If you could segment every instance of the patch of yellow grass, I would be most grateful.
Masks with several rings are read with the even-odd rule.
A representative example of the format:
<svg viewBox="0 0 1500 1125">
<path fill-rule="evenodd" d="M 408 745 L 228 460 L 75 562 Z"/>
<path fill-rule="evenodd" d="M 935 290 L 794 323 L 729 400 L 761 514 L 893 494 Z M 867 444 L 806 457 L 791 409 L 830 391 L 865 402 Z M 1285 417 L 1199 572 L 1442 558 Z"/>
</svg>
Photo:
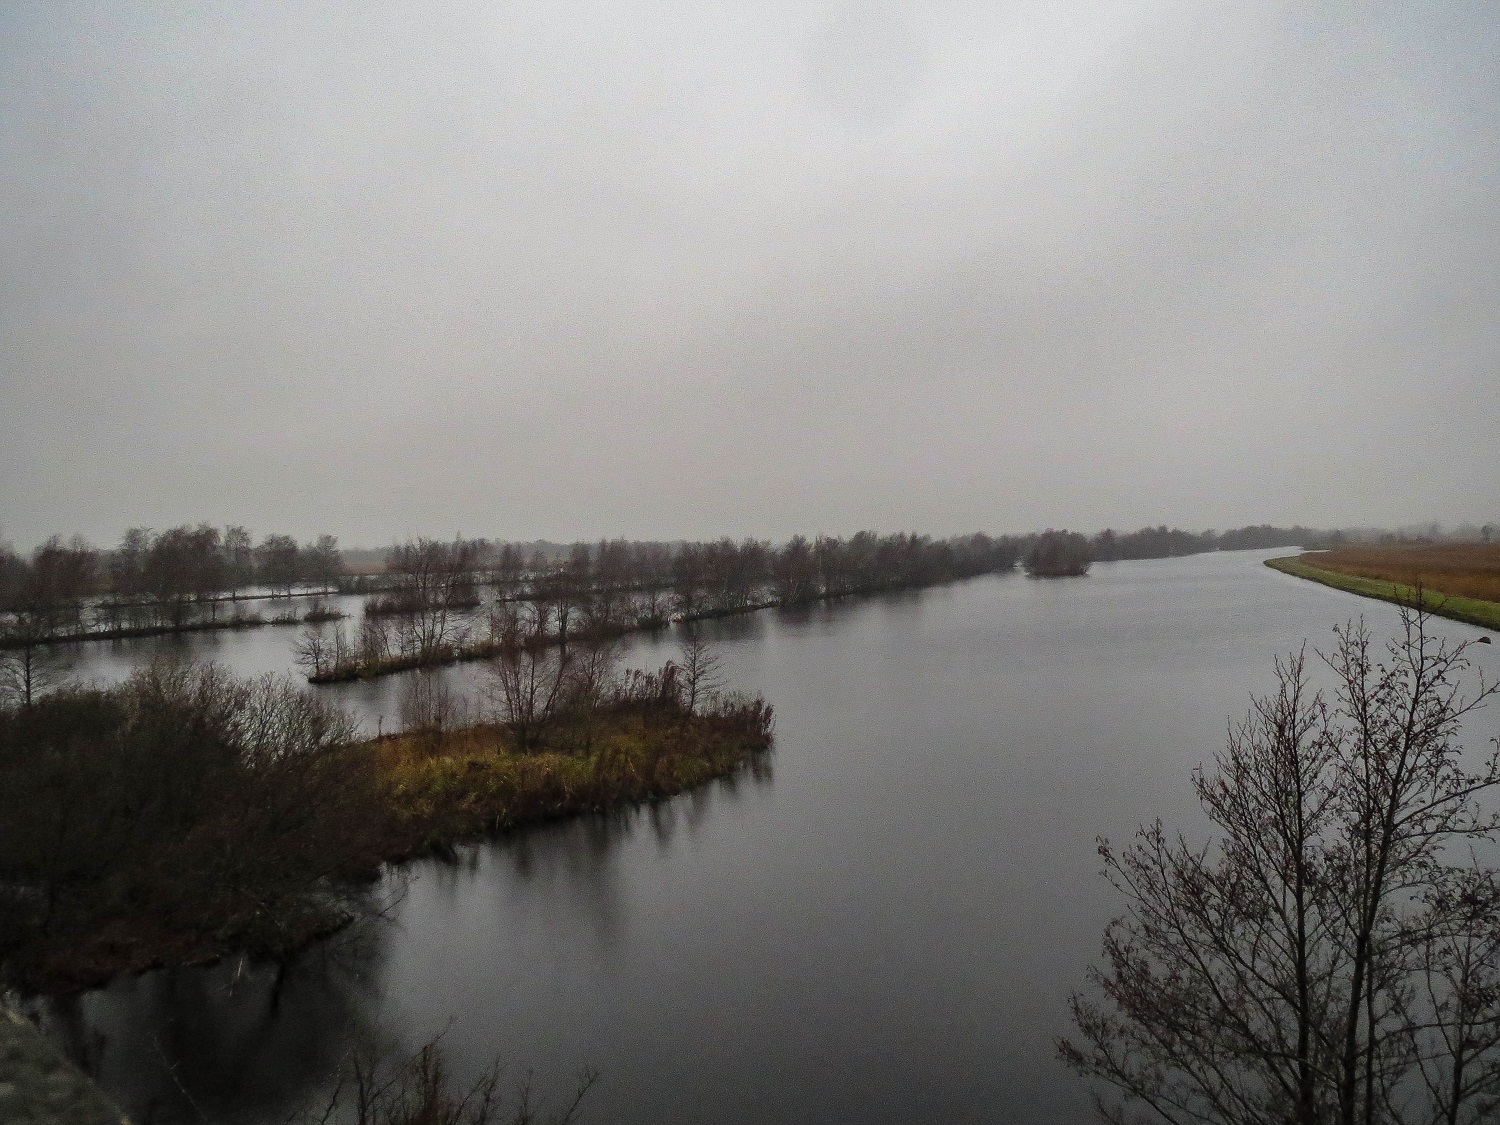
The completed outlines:
<svg viewBox="0 0 1500 1125">
<path fill-rule="evenodd" d="M 378 739 L 369 745 L 390 803 L 390 825 L 384 851 L 389 859 L 532 822 L 669 796 L 735 770 L 770 745 L 771 709 L 759 700 L 741 707 L 704 715 L 625 706 L 601 716 L 585 746 L 576 730 L 564 733 L 557 748 L 519 754 L 504 726 L 484 725 L 436 734 L 419 732 Z"/>
<path fill-rule="evenodd" d="M 1351 593 L 1412 606 L 1419 602 L 1419 589 L 1413 585 L 1324 568 L 1321 563 L 1322 553 L 1308 553 L 1301 555 L 1266 560 L 1266 565 L 1290 575 L 1314 581 Z M 1500 603 L 1449 593 L 1443 593 L 1424 583 L 1420 590 L 1421 607 L 1430 613 L 1477 625 L 1500 629 Z"/>
<path fill-rule="evenodd" d="M 1373 580 L 1414 587 L 1419 585 L 1434 592 L 1482 601 L 1500 602 L 1500 544 L 1392 544 L 1351 546 L 1301 555 L 1302 562 L 1316 568 Z"/>
</svg>

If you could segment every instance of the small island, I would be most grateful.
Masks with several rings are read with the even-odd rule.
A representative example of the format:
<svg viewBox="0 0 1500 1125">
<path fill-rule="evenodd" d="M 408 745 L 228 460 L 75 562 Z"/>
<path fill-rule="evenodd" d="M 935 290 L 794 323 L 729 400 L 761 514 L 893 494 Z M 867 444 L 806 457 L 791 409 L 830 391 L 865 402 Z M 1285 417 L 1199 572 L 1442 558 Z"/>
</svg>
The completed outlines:
<svg viewBox="0 0 1500 1125">
<path fill-rule="evenodd" d="M 1039 578 L 1078 577 L 1087 574 L 1092 561 L 1090 542 L 1086 537 L 1076 532 L 1048 529 L 1037 537 L 1023 560 L 1028 576 Z"/>
</svg>

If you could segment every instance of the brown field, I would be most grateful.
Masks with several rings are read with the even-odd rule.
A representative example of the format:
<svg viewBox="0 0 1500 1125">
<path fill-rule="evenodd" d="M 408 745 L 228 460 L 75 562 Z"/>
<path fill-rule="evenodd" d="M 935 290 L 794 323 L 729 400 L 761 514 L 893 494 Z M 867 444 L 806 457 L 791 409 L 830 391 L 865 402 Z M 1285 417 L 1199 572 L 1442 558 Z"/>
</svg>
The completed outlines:
<svg viewBox="0 0 1500 1125">
<path fill-rule="evenodd" d="M 1310 552 L 1299 557 L 1301 561 L 1318 568 L 1369 579 L 1414 586 L 1419 583 L 1428 590 L 1444 594 L 1500 603 L 1500 544 L 1403 544 L 1347 546 L 1324 552 Z"/>
</svg>

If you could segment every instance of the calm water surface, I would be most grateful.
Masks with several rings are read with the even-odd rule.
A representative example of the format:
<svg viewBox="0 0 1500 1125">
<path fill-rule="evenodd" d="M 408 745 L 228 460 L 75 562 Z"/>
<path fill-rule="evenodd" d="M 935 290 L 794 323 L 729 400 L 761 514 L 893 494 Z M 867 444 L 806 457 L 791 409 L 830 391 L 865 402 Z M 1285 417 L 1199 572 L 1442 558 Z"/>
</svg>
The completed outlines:
<svg viewBox="0 0 1500 1125">
<path fill-rule="evenodd" d="M 733 683 L 771 699 L 779 720 L 769 769 L 633 814 L 575 820 L 466 850 L 457 863 L 417 862 L 387 884 L 388 918 L 312 950 L 286 972 L 234 964 L 132 978 L 45 1011 L 45 1024 L 141 1121 L 277 1122 L 320 1089 L 345 1052 L 372 1041 L 410 1050 L 440 1032 L 458 1074 L 471 1077 L 493 1058 L 560 1095 L 584 1064 L 601 1072 L 585 1117 L 592 1122 L 1078 1122 L 1090 1119 L 1087 1091 L 1053 1060 L 1053 1039 L 1067 1031 L 1066 999 L 1098 956 L 1102 929 L 1121 904 L 1098 873 L 1095 836 L 1125 837 L 1152 817 L 1201 833 L 1189 774 L 1223 745 L 1226 722 L 1272 684 L 1271 659 L 1306 640 L 1327 647 L 1332 625 L 1361 612 L 1378 631 L 1395 627 L 1395 609 L 1281 575 L 1260 565 L 1268 551 L 1097 566 L 1087 579 L 1041 582 L 1003 575 L 905 596 L 719 622 L 716 635 Z M 165 647 L 223 660 L 243 673 L 286 669 L 295 630 L 273 630 L 90 648 L 81 671 L 107 680 Z M 397 712 L 395 679 L 332 689 L 373 728 Z M 626 659 L 657 665 L 674 650 L 670 639 L 633 641 Z M 1468 727 L 1471 746 L 1496 733 L 1494 711 Z M 1444 621 L 1438 629 L 1458 641 L 1480 631 Z M 1491 677 L 1500 671 L 1494 647 L 1477 650 Z M 478 682 L 473 667 L 445 672 L 464 686 Z"/>
</svg>

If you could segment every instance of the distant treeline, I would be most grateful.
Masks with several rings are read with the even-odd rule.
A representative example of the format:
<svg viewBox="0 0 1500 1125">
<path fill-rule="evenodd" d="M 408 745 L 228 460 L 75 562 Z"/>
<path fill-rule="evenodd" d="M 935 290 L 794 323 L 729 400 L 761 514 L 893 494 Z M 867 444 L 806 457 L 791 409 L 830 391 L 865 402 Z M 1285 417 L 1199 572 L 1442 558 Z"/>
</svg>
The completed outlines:
<svg viewBox="0 0 1500 1125">
<path fill-rule="evenodd" d="M 1283 528 L 1266 525 L 1249 526 L 1220 533 L 1212 530 L 1200 533 L 1162 526 L 1123 533 L 1108 529 L 1089 537 L 1076 532 L 1052 529 L 1025 538 L 1022 559 L 1027 573 L 1035 577 L 1065 577 L 1085 575 L 1093 562 L 1179 557 L 1219 550 L 1238 550 L 1300 546 L 1313 547 L 1339 540 L 1340 532 L 1321 532 L 1299 526 Z"/>
<path fill-rule="evenodd" d="M 102 637 L 262 623 L 261 616 L 238 609 L 221 615 L 220 602 L 256 595 L 319 591 L 378 594 L 366 608 L 371 617 L 401 618 L 433 611 L 465 611 L 481 606 L 480 587 L 492 588 L 499 600 L 541 600 L 557 607 L 557 628 L 565 636 L 574 621 L 616 632 L 670 620 L 731 614 L 766 605 L 800 605 L 827 598 L 923 586 L 1012 568 L 1022 560 L 1037 574 L 1034 555 L 1054 542 L 1043 535 L 993 537 L 979 534 L 937 540 L 916 534 L 797 537 L 780 546 L 756 539 L 677 543 L 602 540 L 596 544 L 504 543 L 484 539 L 414 540 L 386 549 L 380 571 L 350 574 L 335 537 L 326 534 L 304 544 L 289 535 L 269 534 L 257 544 L 245 527 L 198 524 L 160 531 L 134 527 L 114 549 L 98 550 L 80 537 L 53 537 L 26 558 L 0 543 L 0 648 L 80 637 Z M 1089 562 L 1178 556 L 1219 549 L 1336 544 L 1340 534 L 1262 525 L 1227 531 L 1194 533 L 1164 526 L 1131 532 L 1104 531 L 1068 544 L 1068 573 L 1081 573 Z M 407 643 L 368 635 L 368 651 L 383 647 L 404 661 L 434 647 L 425 623 Z M 438 648 L 455 644 L 445 621 L 437 626 Z"/>
<path fill-rule="evenodd" d="M 1264 525 L 1249 526 L 1223 532 L 1209 531 L 1194 533 L 1162 525 L 1155 528 L 1143 528 L 1136 532 L 1119 533 L 1108 528 L 1089 539 L 1093 561 L 1106 561 L 1178 557 L 1218 550 L 1237 550 L 1320 545 L 1336 534 L 1298 526 L 1287 528 Z"/>
<path fill-rule="evenodd" d="M 344 573 L 336 537 L 326 535 L 304 545 L 287 535 L 268 535 L 257 545 L 244 527 L 184 526 L 156 533 L 146 528 L 132 528 L 114 550 L 99 550 L 77 536 L 65 542 L 55 535 L 25 559 L 0 544 L 0 613 L 19 616 L 55 635 L 75 635 L 97 630 L 186 625 L 193 617 L 193 608 L 255 589 L 287 594 L 305 588 L 334 589 Z"/>
</svg>

